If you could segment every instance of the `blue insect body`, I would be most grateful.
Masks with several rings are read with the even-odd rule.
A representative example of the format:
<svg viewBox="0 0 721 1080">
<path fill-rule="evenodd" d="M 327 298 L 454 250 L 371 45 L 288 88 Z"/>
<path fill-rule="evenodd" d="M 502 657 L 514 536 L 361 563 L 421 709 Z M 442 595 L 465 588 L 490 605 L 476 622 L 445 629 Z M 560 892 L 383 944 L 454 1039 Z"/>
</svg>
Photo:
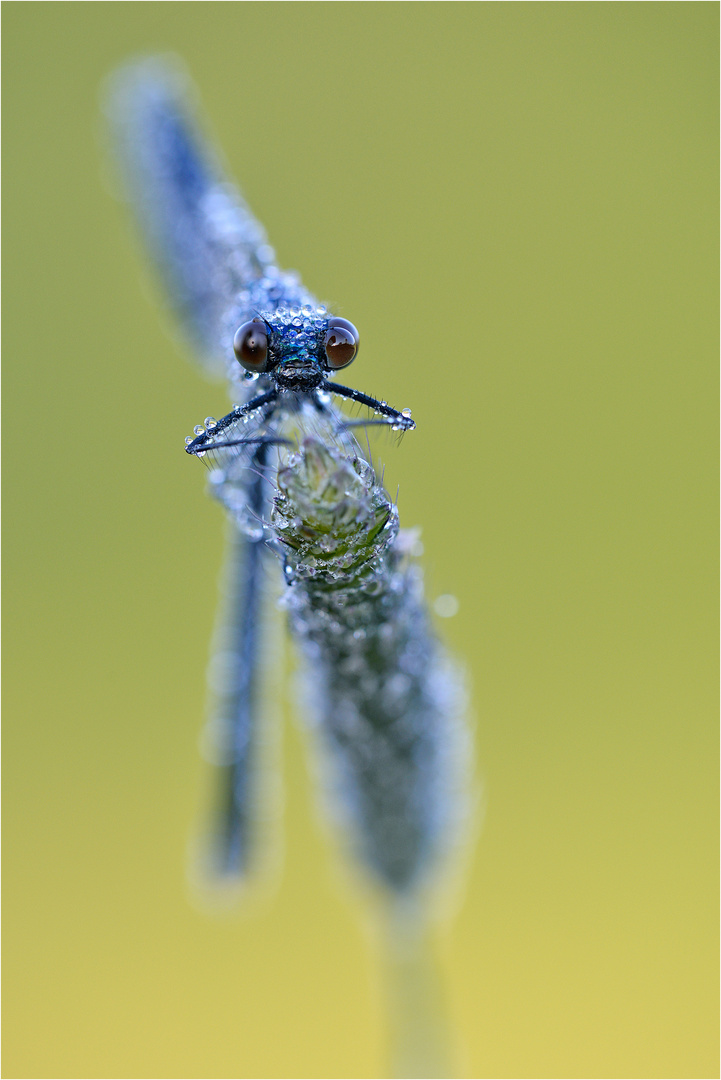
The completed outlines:
<svg viewBox="0 0 721 1080">
<path fill-rule="evenodd" d="M 407 551 L 398 540 L 397 515 L 332 400 L 338 396 L 369 407 L 380 422 L 401 433 L 415 427 L 407 409 L 401 411 L 332 379 L 356 357 L 360 340 L 354 325 L 332 314 L 302 287 L 296 275 L 278 270 L 263 232 L 238 193 L 228 183 L 189 115 L 187 80 L 168 62 L 146 61 L 119 72 L 111 89 L 109 109 L 127 188 L 178 317 L 201 360 L 211 373 L 227 375 L 235 405 L 220 421 L 209 416 L 186 441 L 186 451 L 209 464 L 210 489 L 228 511 L 235 528 L 230 552 L 226 603 L 216 642 L 214 725 L 219 741 L 221 782 L 212 858 L 215 869 L 226 876 L 245 873 L 249 863 L 255 809 L 260 670 L 265 641 L 262 611 L 264 562 L 269 546 L 281 557 L 288 583 L 292 625 L 310 666 L 315 714 L 333 751 L 359 841 L 360 858 L 391 891 L 411 889 L 447 840 L 459 737 L 459 700 L 449 666 L 427 624 L 418 572 L 409 568 Z M 288 445 L 303 445 L 299 454 L 289 456 Z"/>
</svg>

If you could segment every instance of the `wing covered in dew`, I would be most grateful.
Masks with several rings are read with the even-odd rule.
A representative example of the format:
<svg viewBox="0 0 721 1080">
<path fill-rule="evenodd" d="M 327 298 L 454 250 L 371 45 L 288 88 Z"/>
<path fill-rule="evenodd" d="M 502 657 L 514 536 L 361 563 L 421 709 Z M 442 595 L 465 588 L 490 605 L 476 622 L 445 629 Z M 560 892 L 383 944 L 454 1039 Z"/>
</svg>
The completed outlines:
<svg viewBox="0 0 721 1080">
<path fill-rule="evenodd" d="M 213 879 L 227 880 L 245 876 L 254 860 L 259 818 L 263 806 L 261 749 L 260 741 L 266 734 L 259 724 L 263 654 L 267 630 L 263 600 L 265 547 L 260 538 L 254 541 L 234 530 L 227 555 L 224 591 L 209 672 L 212 701 L 206 745 L 210 750 L 209 756 L 217 771 L 215 787 L 216 799 L 203 855 L 203 873 Z M 250 494 L 259 498 L 259 490 Z"/>
<path fill-rule="evenodd" d="M 274 257 L 263 230 L 250 213 L 240 194 L 226 181 L 217 158 L 201 134 L 190 105 L 191 86 L 178 61 L 151 59 L 135 62 L 119 70 L 110 80 L 107 107 L 127 198 L 132 205 L 176 313 L 199 358 L 213 375 L 225 374 L 227 362 L 233 362 L 232 335 L 224 318 L 239 291 L 261 278 Z"/>
<path fill-rule="evenodd" d="M 262 825 L 267 820 L 268 772 L 265 748 L 274 740 L 268 715 L 270 690 L 269 617 L 266 532 L 274 468 L 268 464 L 272 444 L 261 440 L 212 454 L 211 492 L 226 508 L 232 523 L 223 579 L 222 598 L 213 640 L 208 677 L 210 695 L 208 722 L 203 742 L 207 758 L 217 767 L 214 782 L 215 800 L 204 836 L 199 868 L 204 884 L 233 883 L 245 878 L 264 861 L 259 840 L 267 840 Z"/>
</svg>

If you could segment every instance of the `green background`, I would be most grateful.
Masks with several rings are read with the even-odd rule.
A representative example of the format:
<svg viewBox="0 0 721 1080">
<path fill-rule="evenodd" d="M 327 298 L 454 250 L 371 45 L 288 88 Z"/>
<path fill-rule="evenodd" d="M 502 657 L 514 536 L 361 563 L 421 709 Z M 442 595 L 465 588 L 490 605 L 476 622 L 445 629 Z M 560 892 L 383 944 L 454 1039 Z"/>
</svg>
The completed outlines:
<svg viewBox="0 0 721 1080">
<path fill-rule="evenodd" d="M 470 1077 L 716 1077 L 715 415 L 716 411 L 716 3 L 44 3 L 4 4 L 5 864 L 5 1074 L 14 1077 L 367 1077 L 382 1073 L 384 1036 L 376 957 L 314 805 L 314 787 L 290 704 L 284 751 L 286 860 L 278 885 L 244 917 L 213 918 L 190 904 L 184 882 L 185 850 L 205 780 L 197 746 L 223 536 L 221 513 L 203 494 L 203 469 L 182 454 L 182 437 L 227 400 L 181 357 L 142 262 L 127 210 L 109 194 L 100 144 L 99 85 L 113 67 L 134 53 L 173 49 L 185 58 L 230 165 L 285 265 L 360 326 L 364 341 L 353 384 L 412 410 L 419 430 L 382 450 L 390 489 L 400 483 L 402 523 L 422 526 L 429 594 L 456 593 L 461 611 L 440 628 L 471 673 L 486 817 L 442 953 L 449 1004 Z"/>
</svg>

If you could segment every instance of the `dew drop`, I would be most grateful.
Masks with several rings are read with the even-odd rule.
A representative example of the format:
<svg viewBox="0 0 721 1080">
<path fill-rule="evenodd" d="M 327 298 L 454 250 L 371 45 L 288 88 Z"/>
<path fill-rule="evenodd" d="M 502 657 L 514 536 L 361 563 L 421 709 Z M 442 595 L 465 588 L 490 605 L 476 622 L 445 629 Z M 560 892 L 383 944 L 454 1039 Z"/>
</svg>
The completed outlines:
<svg viewBox="0 0 721 1080">
<path fill-rule="evenodd" d="M 444 594 L 436 598 L 433 605 L 434 610 L 437 615 L 443 618 L 449 618 L 455 616 L 459 609 L 459 603 L 457 598 L 451 594 Z"/>
</svg>

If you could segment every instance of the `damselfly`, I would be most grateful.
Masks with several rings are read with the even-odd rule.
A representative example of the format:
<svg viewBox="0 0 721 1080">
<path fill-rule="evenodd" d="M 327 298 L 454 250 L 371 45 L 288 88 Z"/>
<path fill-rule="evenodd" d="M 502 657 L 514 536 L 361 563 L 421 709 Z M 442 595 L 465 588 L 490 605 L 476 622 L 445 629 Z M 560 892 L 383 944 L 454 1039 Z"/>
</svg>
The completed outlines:
<svg viewBox="0 0 721 1080">
<path fill-rule="evenodd" d="M 344 398 L 372 410 L 376 422 L 401 433 L 416 427 L 407 408 L 400 410 L 331 379 L 358 356 L 359 334 L 351 322 L 331 313 L 303 288 L 296 275 L 279 271 L 262 230 L 235 189 L 226 182 L 215 158 L 191 121 L 183 76 L 163 62 L 147 61 L 120 72 L 111 94 L 111 111 L 127 186 L 177 312 L 201 359 L 213 373 L 226 373 L 236 405 L 219 421 L 209 416 L 186 440 L 186 450 L 210 466 L 210 488 L 228 510 L 234 524 L 232 585 L 216 688 L 217 720 L 225 740 L 222 756 L 223 789 L 215 864 L 226 875 L 243 872 L 249 855 L 262 641 L 261 568 L 270 540 L 284 547 L 286 581 L 314 581 L 312 590 L 298 585 L 292 621 L 324 697 L 319 709 L 346 764 L 369 837 L 369 860 L 387 885 L 402 890 L 412 882 L 437 827 L 435 780 L 444 783 L 450 740 L 446 722 L 453 708 L 443 703 L 443 657 L 427 627 L 418 580 L 397 540 L 397 514 L 355 444 L 350 422 L 337 410 L 333 399 Z M 295 444 L 301 451 L 289 457 L 285 448 Z"/>
</svg>

